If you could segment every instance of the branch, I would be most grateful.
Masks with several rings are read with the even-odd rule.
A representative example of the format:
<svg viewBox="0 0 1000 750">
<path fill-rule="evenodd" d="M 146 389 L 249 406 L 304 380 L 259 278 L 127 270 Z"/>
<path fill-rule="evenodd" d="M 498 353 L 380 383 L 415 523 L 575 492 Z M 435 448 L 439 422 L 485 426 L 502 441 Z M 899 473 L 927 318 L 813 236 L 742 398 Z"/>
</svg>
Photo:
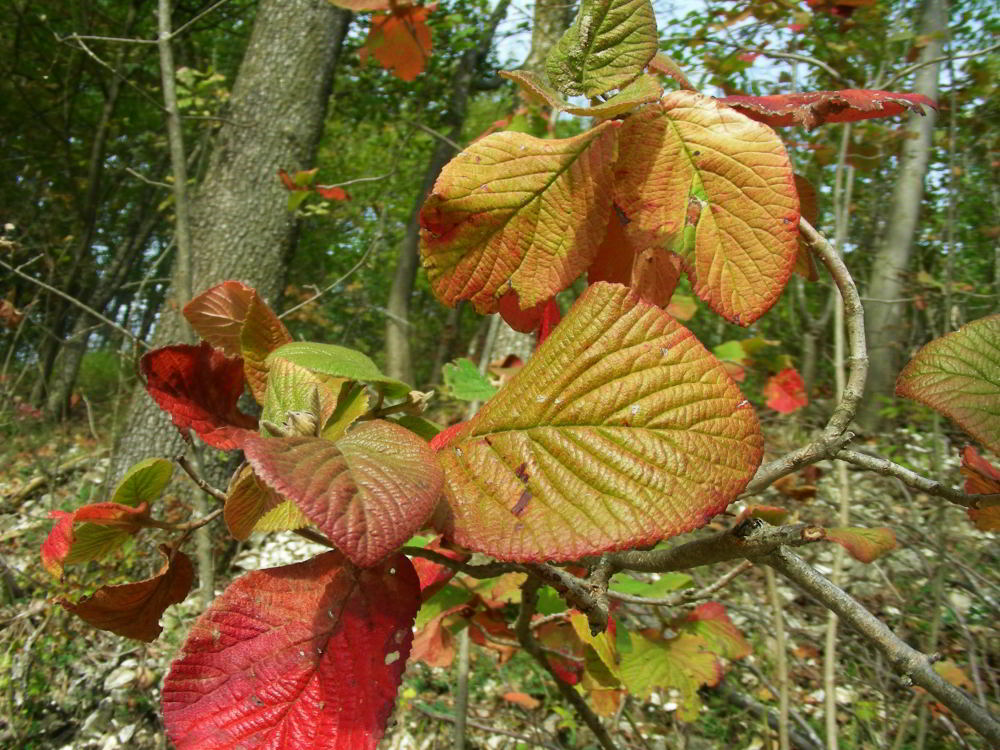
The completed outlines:
<svg viewBox="0 0 1000 750">
<path fill-rule="evenodd" d="M 943 498 L 957 505 L 967 508 L 976 509 L 982 500 L 993 501 L 1000 501 L 1000 494 L 968 494 L 951 488 L 937 481 L 926 478 L 913 471 L 882 457 L 874 456 L 844 448 L 835 454 L 836 458 L 882 475 L 896 478 L 908 485 L 927 494 Z"/>
<path fill-rule="evenodd" d="M 522 646 L 551 676 L 564 699 L 570 703 L 594 734 L 601 746 L 607 750 L 618 750 L 599 718 L 591 709 L 584 698 L 571 686 L 561 680 L 553 669 L 540 645 L 531 632 L 531 621 L 537 607 L 538 591 L 542 582 L 536 578 L 531 577 L 521 586 L 522 598 L 521 605 L 515 629 L 518 639 Z"/>
<path fill-rule="evenodd" d="M 823 61 L 816 58 L 800 54 L 767 50 L 765 49 L 748 49 L 741 46 L 738 50 L 771 58 L 778 59 L 786 59 L 805 63 L 822 69 L 837 81 L 849 86 L 849 83 L 838 71 L 828 64 Z"/>
<path fill-rule="evenodd" d="M 646 551 L 627 551 L 608 555 L 615 571 L 628 570 L 643 572 L 667 572 L 687 569 L 740 558 L 756 561 L 774 552 L 784 545 L 799 546 L 823 540 L 826 536 L 824 528 L 802 524 L 773 527 L 749 520 L 732 529 L 712 535 L 672 548 Z"/>
<path fill-rule="evenodd" d="M 132 333 L 82 302 L 52 286 L 28 275 L 0 260 L 0 265 L 20 277 L 35 284 L 40 287 L 70 302 L 125 336 L 130 340 L 138 344 L 144 348 L 149 349 L 149 345 L 139 339 Z"/>
<path fill-rule="evenodd" d="M 185 455 L 182 454 L 175 457 L 175 461 L 185 472 L 194 484 L 204 492 L 219 501 L 225 503 L 227 498 L 226 493 L 219 489 L 211 485 L 203 479 Z"/>
<path fill-rule="evenodd" d="M 420 557 L 477 579 L 486 579 L 496 577 L 511 572 L 526 572 L 523 565 L 515 563 L 503 563 L 497 562 L 486 564 L 477 565 L 455 560 L 433 550 L 412 546 L 403 546 L 400 551 L 411 557 Z"/>
<path fill-rule="evenodd" d="M 562 750 L 562 747 L 500 728 L 487 725 L 467 718 L 466 725 L 493 734 L 510 737 L 524 743 L 553 750 Z M 456 723 L 456 716 L 441 714 L 432 711 L 428 708 L 418 703 L 412 703 L 413 707 L 425 715 L 435 720 Z"/>
<path fill-rule="evenodd" d="M 568 603 L 585 614 L 592 634 L 603 632 L 607 629 L 610 614 L 607 591 L 607 582 L 602 583 L 583 580 L 560 568 L 549 564 L 530 564 L 525 566 L 528 572 L 536 576 L 542 581 L 554 587 L 562 593 Z"/>
<path fill-rule="evenodd" d="M 965 693 L 946 681 L 934 671 L 928 658 L 904 642 L 856 600 L 835 586 L 799 557 L 788 550 L 778 549 L 762 560 L 792 581 L 801 589 L 858 631 L 866 640 L 876 646 L 898 672 L 925 689 L 995 746 L 1000 746 L 1000 722 Z"/>
<path fill-rule="evenodd" d="M 915 63 L 902 70 L 887 81 L 883 86 L 887 88 L 892 85 L 897 81 L 907 76 L 911 73 L 923 67 L 948 60 L 954 60 L 968 58 L 986 54 L 1000 48 L 1000 43 L 997 43 L 983 49 L 950 55 L 946 55 Z"/>
</svg>

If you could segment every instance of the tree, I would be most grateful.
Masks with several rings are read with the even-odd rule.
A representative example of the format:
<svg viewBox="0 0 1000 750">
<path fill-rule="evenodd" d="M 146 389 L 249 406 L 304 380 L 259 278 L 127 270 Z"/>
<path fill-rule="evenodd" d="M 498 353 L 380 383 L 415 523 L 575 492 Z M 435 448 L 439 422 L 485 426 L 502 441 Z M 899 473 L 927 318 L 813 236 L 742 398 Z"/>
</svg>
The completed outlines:
<svg viewBox="0 0 1000 750">
<path fill-rule="evenodd" d="M 202 285 L 238 276 L 253 284 L 266 299 L 275 299 L 281 290 L 286 263 L 295 246 L 296 219 L 286 208 L 286 194 L 277 178 L 277 170 L 310 167 L 321 132 L 334 69 L 351 14 L 320 0 L 261 1 L 250 40 L 235 81 L 225 119 L 215 139 L 210 165 L 192 203 L 192 278 Z M 165 427 L 162 415 L 141 389 L 135 395 L 126 419 L 127 428 L 120 436 L 113 477 L 143 456 L 176 452 L 180 443 Z M 179 308 L 185 303 L 174 296 L 169 298 L 153 341 L 160 343 L 186 338 Z"/>
<path fill-rule="evenodd" d="M 748 560 L 779 572 L 859 631 L 896 671 L 925 689 L 990 742 L 1000 741 L 1000 723 L 865 608 L 790 550 L 830 540 L 868 562 L 896 546 L 892 531 L 786 523 L 783 508 L 748 506 L 731 527 L 673 547 L 654 544 L 701 527 L 738 497 L 752 497 L 798 469 L 828 458 L 881 472 L 969 511 L 976 524 L 995 529 L 1000 473 L 974 453 L 965 456 L 971 482 L 960 492 L 883 458 L 851 450 L 849 426 L 862 397 L 868 366 L 862 300 L 842 258 L 800 213 L 799 191 L 785 150 L 773 127 L 883 117 L 930 104 L 918 94 L 849 90 L 714 99 L 695 91 L 673 61 L 659 54 L 651 4 L 634 0 L 585 1 L 576 21 L 546 58 L 546 74 L 510 74 L 528 94 L 596 123 L 569 138 L 549 139 L 514 131 L 493 133 L 466 148 L 445 166 L 421 210 L 421 255 L 435 294 L 448 305 L 465 299 L 482 311 L 537 319 L 541 344 L 533 358 L 470 418 L 443 430 L 419 417 L 426 396 L 382 372 L 365 354 L 332 344 L 290 341 L 256 291 L 234 280 L 212 286 L 186 305 L 183 313 L 204 341 L 157 348 L 141 360 L 148 392 L 182 433 L 194 432 L 209 446 L 246 455 L 226 491 L 214 488 L 182 459 L 181 465 L 204 491 L 225 504 L 219 511 L 176 524 L 153 516 L 150 509 L 170 477 L 170 461 L 150 460 L 133 467 L 108 502 L 61 513 L 41 552 L 46 569 L 58 574 L 69 563 L 99 558 L 148 526 L 169 532 L 159 575 L 62 604 L 95 625 L 147 641 L 157 635 L 161 612 L 190 588 L 192 568 L 180 548 L 189 533 L 223 515 L 235 538 L 257 530 L 292 529 L 332 549 L 303 563 L 250 573 L 234 582 L 199 618 L 163 687 L 167 733 L 180 749 L 272 744 L 374 748 L 384 730 L 413 639 L 412 619 L 437 589 L 458 572 L 476 579 L 518 574 L 519 601 L 513 622 L 490 616 L 483 595 L 435 614 L 436 627 L 451 614 L 517 643 L 539 663 L 605 749 L 617 744 L 597 714 L 629 693 L 644 700 L 655 690 L 677 690 L 683 718 L 697 716 L 699 687 L 718 683 L 722 658 L 745 655 L 746 643 L 719 603 L 710 602 L 662 626 L 621 633 L 611 605 L 610 579 L 618 571 L 665 573 L 728 560 Z M 775 305 L 803 254 L 822 263 L 843 300 L 849 353 L 846 383 L 824 427 L 805 444 L 763 464 L 764 438 L 754 410 L 724 364 L 666 310 L 682 272 L 704 304 L 735 325 L 750 326 Z M 902 372 L 896 391 L 944 413 L 988 449 L 1000 450 L 995 401 L 1000 392 L 1000 316 L 991 315 L 926 345 Z M 786 411 L 797 403 L 796 374 L 789 369 L 769 385 L 775 410 Z M 540 590 L 547 584 L 571 607 L 550 623 L 537 618 Z M 589 285 L 561 322 L 554 302 L 584 271 Z M 237 407 L 246 382 L 262 409 L 259 421 Z M 428 524 L 439 536 L 425 547 L 405 543 Z M 567 96 L 588 96 L 590 105 L 574 106 Z M 662 74 L 681 86 L 666 94 Z M 494 558 L 470 564 L 472 552 Z"/>
</svg>

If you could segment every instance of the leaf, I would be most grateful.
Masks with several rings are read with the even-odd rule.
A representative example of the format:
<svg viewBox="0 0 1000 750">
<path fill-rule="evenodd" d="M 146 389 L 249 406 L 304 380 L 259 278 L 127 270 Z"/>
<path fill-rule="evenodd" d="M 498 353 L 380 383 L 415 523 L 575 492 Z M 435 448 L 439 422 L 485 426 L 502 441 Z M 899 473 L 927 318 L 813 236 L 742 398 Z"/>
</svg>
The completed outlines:
<svg viewBox="0 0 1000 750">
<path fill-rule="evenodd" d="M 622 286 L 600 283 L 591 286 L 523 368 L 471 419 L 447 437 L 435 439 L 446 480 L 447 534 L 462 546 L 508 561 L 569 560 L 606 551 L 642 546 L 698 527 L 723 510 L 744 487 L 761 459 L 761 439 L 755 413 L 720 366 L 687 329 Z"/>
<path fill-rule="evenodd" d="M 268 356 L 268 362 L 280 358 L 290 361 L 316 373 L 372 384 L 392 398 L 403 398 L 409 393 L 410 387 L 404 383 L 384 375 L 369 357 L 358 351 L 335 345 L 310 342 L 295 342 L 285 344 L 274 351 Z"/>
<path fill-rule="evenodd" d="M 163 458 L 149 458 L 135 464 L 130 468 L 119 482 L 111 498 L 111 502 L 135 507 L 142 502 L 149 503 L 158 498 L 169 482 L 172 475 L 173 465 L 171 461 Z"/>
<path fill-rule="evenodd" d="M 555 298 L 550 298 L 549 301 L 541 301 L 529 308 L 522 310 L 519 302 L 517 293 L 512 290 L 500 296 L 496 303 L 496 310 L 506 324 L 514 330 L 523 333 L 532 333 L 537 330 L 541 322 L 546 306 Z"/>
<path fill-rule="evenodd" d="M 784 146 L 772 130 L 707 97 L 688 91 L 677 91 L 626 119 L 619 136 L 619 155 L 615 169 L 615 207 L 624 215 L 625 233 L 634 246 L 664 248 L 679 255 L 696 293 L 721 315 L 738 324 L 747 326 L 769 309 L 779 297 L 796 263 L 799 213 L 793 175 Z"/>
<path fill-rule="evenodd" d="M 611 628 L 596 635 L 591 634 L 587 616 L 581 613 L 575 613 L 570 618 L 570 622 L 577 637 L 581 642 L 592 648 L 612 677 L 618 678 L 622 655 L 618 651 Z"/>
<path fill-rule="evenodd" d="M 658 41 L 656 24 L 652 6 L 649 0 L 583 0 L 574 22 L 551 50 L 546 61 L 546 71 L 549 78 L 558 90 L 568 95 L 582 95 L 593 97 L 623 86 L 636 79 L 657 51 Z"/>
<path fill-rule="evenodd" d="M 739 514 L 737 523 L 748 518 L 757 518 L 766 521 L 768 524 L 776 526 L 783 524 L 791 513 L 785 508 L 776 506 L 758 505 L 749 505 Z"/>
<path fill-rule="evenodd" d="M 811 129 L 828 122 L 848 122 L 874 118 L 895 116 L 909 111 L 924 115 L 924 107 L 937 109 L 936 104 L 924 95 L 860 89 L 821 91 L 763 96 L 729 96 L 722 98 L 721 102 L 742 112 L 752 119 L 774 127 L 798 125 Z"/>
<path fill-rule="evenodd" d="M 973 446 L 965 446 L 962 455 L 961 474 L 966 477 L 964 489 L 967 494 L 1000 494 L 1000 471 L 982 457 Z M 968 515 L 978 529 L 982 531 L 1000 531 L 1000 502 L 984 500 L 979 501 L 979 508 L 968 508 Z"/>
<path fill-rule="evenodd" d="M 230 481 L 227 491 L 223 514 L 227 527 L 234 538 L 241 541 L 247 539 L 255 529 L 256 524 L 270 511 L 283 502 L 279 495 L 260 483 L 249 465 L 245 464 L 239 468 Z M 306 522 L 294 528 L 307 525 Z"/>
<path fill-rule="evenodd" d="M 318 438 L 300 437 L 277 439 L 253 437 L 246 440 L 245 453 L 257 476 L 278 493 L 294 500 L 301 511 L 349 558 L 360 567 L 374 565 L 412 536 L 429 519 L 440 494 L 443 475 L 428 444 L 403 427 L 385 421 L 376 420 L 361 424 L 336 443 Z"/>
<path fill-rule="evenodd" d="M 256 290 L 237 281 L 230 280 L 221 283 L 199 294 L 184 306 L 183 314 L 199 336 L 213 346 L 222 350 L 225 355 L 232 357 L 241 355 L 240 335 L 251 303 L 257 295 Z"/>
<path fill-rule="evenodd" d="M 664 306 L 669 302 L 680 277 L 680 266 L 677 256 L 651 248 L 639 252 L 626 235 L 624 226 L 617 212 L 613 211 L 609 220 L 605 236 L 594 260 L 587 272 L 590 284 L 601 281 L 623 284 L 632 288 L 643 299 L 655 305 Z"/>
<path fill-rule="evenodd" d="M 361 63 L 365 66 L 369 55 L 373 55 L 382 67 L 404 81 L 413 81 L 423 70 L 432 50 L 431 33 L 426 21 L 431 9 L 425 6 L 394 7 L 391 13 L 375 15 L 372 19 L 368 38 L 359 51 Z"/>
<path fill-rule="evenodd" d="M 640 581 L 623 574 L 615 577 L 612 581 L 609 589 L 634 596 L 641 596 L 655 599 L 660 598 L 673 591 L 688 587 L 692 584 L 692 576 L 683 573 L 670 572 L 660 574 L 658 579 L 652 582 Z"/>
<path fill-rule="evenodd" d="M 840 545 L 855 559 L 863 563 L 868 563 L 872 562 L 883 554 L 898 547 L 895 533 L 889 528 L 880 528 L 839 527 L 826 529 L 826 539 Z"/>
<path fill-rule="evenodd" d="M 542 702 L 524 692 L 507 692 L 502 695 L 503 700 L 517 705 L 528 710 L 533 710 L 539 708 L 542 704 Z"/>
<path fill-rule="evenodd" d="M 247 317 L 241 330 L 240 346 L 243 359 L 246 378 L 255 399 L 260 403 L 264 403 L 269 365 L 267 358 L 272 351 L 293 340 L 284 325 L 264 302 L 255 295 L 248 308 Z"/>
<path fill-rule="evenodd" d="M 896 394 L 923 403 L 953 419 L 960 427 L 994 453 L 1000 453 L 1000 313 L 968 323 L 958 330 L 932 341 L 920 349 L 902 371 L 896 383 Z"/>
<path fill-rule="evenodd" d="M 814 186 L 803 176 L 796 174 L 794 175 L 796 190 L 799 198 L 801 216 L 813 226 L 818 226 L 818 196 Z M 800 232 L 798 236 L 798 251 L 794 271 L 804 278 L 810 281 L 817 281 L 819 277 L 809 244 Z"/>
<path fill-rule="evenodd" d="M 696 300 L 692 296 L 675 294 L 674 293 L 665 309 L 671 316 L 680 321 L 687 321 L 694 317 L 698 309 Z"/>
<path fill-rule="evenodd" d="M 358 570 L 337 552 L 329 552 L 301 563 L 252 572 L 234 581 L 195 623 L 178 659 L 174 661 L 163 686 L 163 711 L 168 736 L 179 750 L 198 750 L 327 748 L 331 750 L 375 750 L 390 715 L 412 641 L 412 622 L 420 602 L 417 578 L 408 560 L 399 554 L 375 569 Z"/>
<path fill-rule="evenodd" d="M 56 523 L 41 546 L 41 555 L 43 566 L 52 576 L 62 577 L 63 566 L 102 558 L 121 545 L 127 538 L 140 530 L 149 516 L 149 503 L 143 502 L 136 507 L 112 502 L 103 502 L 81 506 L 73 512 L 54 510 L 50 512 L 50 518 L 57 518 Z"/>
<path fill-rule="evenodd" d="M 316 193 L 325 199 L 336 201 L 343 201 L 350 200 L 349 195 L 341 187 L 334 185 L 316 185 L 314 189 Z"/>
<path fill-rule="evenodd" d="M 544 76 L 529 70 L 515 70 L 511 71 L 501 70 L 498 75 L 514 82 L 524 97 L 530 102 L 551 108 L 556 111 L 564 111 L 573 106 L 556 89 L 552 87 Z"/>
<path fill-rule="evenodd" d="M 682 631 L 675 638 L 665 639 L 656 634 L 631 633 L 632 650 L 622 656 L 621 673 L 622 681 L 630 693 L 640 700 L 648 700 L 653 689 L 676 690 L 680 693 L 677 717 L 684 721 L 695 721 L 701 706 L 698 690 L 703 685 L 714 686 L 722 679 L 722 668 L 716 656 L 708 650 L 704 638 Z"/>
<path fill-rule="evenodd" d="M 677 629 L 701 637 L 712 651 L 731 660 L 741 659 L 749 655 L 752 650 L 742 633 L 732 622 L 721 603 L 715 602 L 706 602 L 699 605 L 676 624 Z"/>
<path fill-rule="evenodd" d="M 680 85 L 682 89 L 695 90 L 697 89 L 689 80 L 674 60 L 663 52 L 659 52 L 648 62 L 648 67 L 650 71 L 668 76 Z"/>
<path fill-rule="evenodd" d="M 445 364 L 441 369 L 446 391 L 454 398 L 469 401 L 486 401 L 496 392 L 495 388 L 478 369 L 472 361 L 466 358 L 461 358 L 452 363 Z"/>
<path fill-rule="evenodd" d="M 268 374 L 260 421 L 283 426 L 290 413 L 308 415 L 308 419 L 315 419 L 320 428 L 324 427 L 334 412 L 337 404 L 337 396 L 344 381 L 321 377 L 304 367 L 281 357 L 276 357 L 268 363 Z M 320 414 L 313 413 L 318 405 Z"/>
<path fill-rule="evenodd" d="M 548 301 L 543 309 L 540 324 L 538 330 L 536 344 L 536 348 L 543 343 L 559 324 L 562 318 L 561 308 L 554 297 Z"/>
<path fill-rule="evenodd" d="M 420 581 L 421 597 L 424 602 L 433 596 L 455 576 L 457 571 L 452 568 L 434 562 L 425 558 L 417 557 L 411 559 Z M 443 537 L 439 536 L 427 543 L 423 548 L 436 552 L 450 559 L 464 562 L 471 558 L 470 554 L 450 549 L 443 545 Z"/>
<path fill-rule="evenodd" d="M 310 522 L 293 500 L 282 500 L 279 504 L 264 514 L 253 527 L 254 532 L 265 532 L 289 530 L 294 530 L 306 527 Z"/>
<path fill-rule="evenodd" d="M 770 377 L 764 389 L 764 395 L 767 399 L 767 406 L 783 414 L 793 413 L 808 404 L 808 397 L 805 391 L 805 384 L 800 374 L 793 368 L 788 368 Z"/>
<path fill-rule="evenodd" d="M 243 391 L 243 362 L 238 358 L 229 358 L 203 341 L 199 346 L 176 345 L 154 350 L 141 357 L 140 368 L 146 379 L 146 389 L 159 406 L 170 415 L 172 421 L 183 436 L 191 428 L 207 444 L 223 450 L 239 449 L 248 430 L 257 429 L 256 419 L 240 412 L 236 404 Z"/>
<path fill-rule="evenodd" d="M 173 551 L 166 545 L 161 545 L 160 550 L 166 560 L 159 572 L 151 578 L 133 583 L 100 587 L 92 596 L 88 596 L 75 603 L 63 598 L 58 601 L 65 608 L 99 629 L 110 631 L 122 636 L 148 642 L 155 641 L 162 629 L 158 622 L 166 608 L 185 599 L 191 588 L 194 578 L 194 571 L 190 559 L 180 550 Z"/>
<path fill-rule="evenodd" d="M 329 0 L 332 5 L 350 10 L 355 12 L 374 11 L 386 10 L 390 8 L 392 4 L 391 0 Z M 396 5 L 404 5 L 407 3 L 397 1 Z"/>
<path fill-rule="evenodd" d="M 419 628 L 414 636 L 411 657 L 413 661 L 420 661 L 432 667 L 443 668 L 448 668 L 452 665 L 454 658 L 454 639 L 450 631 L 444 624 L 444 619 L 462 609 L 462 605 L 458 605 L 437 614 Z"/>
<path fill-rule="evenodd" d="M 435 296 L 450 307 L 463 298 L 472 301 L 480 313 L 496 312 L 498 297 L 512 290 L 518 297 L 520 309 L 528 309 L 551 298 L 584 271 L 594 257 L 608 221 L 617 123 L 607 122 L 569 139 L 539 139 L 523 133 L 498 132 L 472 144 L 444 167 L 421 211 L 422 240 L 421 253 Z"/>
<path fill-rule="evenodd" d="M 555 649 L 560 654 L 555 654 L 550 651 L 545 654 L 556 676 L 565 683 L 575 685 L 580 681 L 584 667 L 583 662 L 584 646 L 578 638 L 572 625 L 564 620 L 557 620 L 543 623 L 535 629 L 535 636 L 540 643 L 549 649 Z"/>
<path fill-rule="evenodd" d="M 605 119 L 619 116 L 632 110 L 641 104 L 656 101 L 663 93 L 662 88 L 654 76 L 642 75 L 609 99 L 596 105 L 584 107 L 575 107 L 563 98 L 559 92 L 550 86 L 542 76 L 527 70 L 499 71 L 501 77 L 514 81 L 530 101 L 578 116 Z"/>
</svg>

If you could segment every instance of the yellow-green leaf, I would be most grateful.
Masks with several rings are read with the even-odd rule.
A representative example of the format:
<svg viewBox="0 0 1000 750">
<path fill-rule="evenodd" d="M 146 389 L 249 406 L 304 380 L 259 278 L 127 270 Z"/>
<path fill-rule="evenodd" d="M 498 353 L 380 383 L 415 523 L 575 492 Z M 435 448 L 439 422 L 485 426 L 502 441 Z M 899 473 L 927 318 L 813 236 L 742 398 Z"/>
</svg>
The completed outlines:
<svg viewBox="0 0 1000 750">
<path fill-rule="evenodd" d="M 111 502 L 127 505 L 134 507 L 143 502 L 149 503 L 158 498 L 169 482 L 172 475 L 173 465 L 171 461 L 163 458 L 149 458 L 134 465 L 128 470 L 115 489 Z"/>
<path fill-rule="evenodd" d="M 921 348 L 900 374 L 896 386 L 897 394 L 923 403 L 951 418 L 965 431 L 995 453 L 1000 453 L 1000 314 L 995 314 L 969 323 L 956 331 L 934 340 Z"/>
<path fill-rule="evenodd" d="M 649 544 L 696 528 L 724 509 L 753 476 L 762 454 L 762 439 L 755 413 L 721 365 L 685 327 L 620 284 L 592 284 L 528 363 L 438 453 L 446 478 L 447 530 L 460 545 L 507 561 L 563 560 Z"/>
<path fill-rule="evenodd" d="M 465 298 L 472 301 L 480 313 L 496 312 L 498 298 L 509 291 L 516 293 L 521 309 L 531 308 L 564 288 L 590 264 L 604 235 L 610 213 L 612 168 L 615 153 L 617 123 L 607 122 L 576 137 L 565 139 L 539 139 L 523 133 L 497 132 L 473 144 L 450 162 L 442 171 L 421 211 L 423 261 L 436 297 L 449 306 Z"/>
<path fill-rule="evenodd" d="M 798 249 L 799 205 L 790 163 L 782 143 L 773 130 L 706 96 L 688 91 L 676 91 L 628 118 L 620 131 L 619 155 L 615 170 L 615 204 L 628 220 L 625 232 L 637 247 L 660 247 L 678 254 L 697 294 L 717 312 L 736 324 L 749 325 L 777 301 L 795 265 Z"/>
</svg>

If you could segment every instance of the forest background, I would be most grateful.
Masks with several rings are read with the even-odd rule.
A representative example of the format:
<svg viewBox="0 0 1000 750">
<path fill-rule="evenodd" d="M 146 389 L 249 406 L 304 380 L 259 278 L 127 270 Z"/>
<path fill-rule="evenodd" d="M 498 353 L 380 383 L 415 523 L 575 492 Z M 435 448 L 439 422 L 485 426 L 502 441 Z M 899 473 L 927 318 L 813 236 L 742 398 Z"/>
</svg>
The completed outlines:
<svg viewBox="0 0 1000 750">
<path fill-rule="evenodd" d="M 163 424 L 147 420 L 148 401 L 133 397 L 136 360 L 148 344 L 179 339 L 176 201 L 156 8 L 151 2 L 15 2 L 0 21 L 2 151 L 0 269 L 2 488 L 4 742 L 11 746 L 126 747 L 162 744 L 155 687 L 185 629 L 182 606 L 171 612 L 164 642 L 137 648 L 89 630 L 45 601 L 60 591 L 40 574 L 35 553 L 50 511 L 98 498 L 140 452 L 166 453 Z M 560 138 L 583 131 L 582 119 L 529 111 L 497 73 L 543 56 L 547 40 L 527 34 L 531 18 L 553 41 L 573 16 L 569 6 L 440 2 L 425 16 L 432 46 L 371 43 L 371 15 L 306 1 L 230 2 L 175 4 L 171 17 L 177 110 L 192 198 L 193 292 L 232 277 L 259 287 L 297 338 L 338 343 L 370 353 L 389 374 L 440 394 L 428 414 L 444 425 L 465 415 L 467 403 L 449 396 L 445 363 L 466 355 L 501 379 L 506 356 L 531 349 L 464 304 L 450 311 L 438 304 L 416 266 L 416 211 L 440 167 L 459 149 L 493 127 L 539 127 Z M 958 484 L 956 448 L 964 438 L 925 409 L 890 398 L 898 368 L 920 344 L 997 310 L 1000 270 L 997 13 L 990 2 L 818 2 L 655 3 L 662 46 L 704 92 L 722 95 L 858 88 L 918 91 L 939 102 L 938 113 L 782 132 L 795 167 L 817 189 L 818 225 L 838 242 L 868 310 L 873 383 L 858 425 L 879 453 Z M 868 604 L 928 651 L 943 651 L 982 699 L 998 700 L 996 543 L 969 525 L 963 514 L 880 478 L 851 480 L 858 523 L 894 527 L 902 549 L 872 569 L 847 568 Z M 679 289 L 676 308 L 699 338 L 732 366 L 778 447 L 793 445 L 825 418 L 834 392 L 834 296 L 828 283 L 795 279 L 772 312 L 746 330 L 703 313 L 690 289 Z M 765 577 L 752 572 L 732 585 L 733 615 L 755 646 L 699 722 L 684 724 L 649 706 L 633 705 L 634 743 L 771 742 L 761 711 L 777 705 L 773 674 L 778 660 L 769 617 L 755 602 L 767 595 Z M 978 741 L 922 696 L 893 681 L 875 656 L 843 634 L 846 669 L 837 688 L 844 747 L 961 747 Z M 531 668 L 515 659 L 501 669 L 474 652 L 473 711 L 482 725 L 545 741 L 585 744 L 589 741 Z M 797 710 L 806 740 L 819 743 L 824 677 L 816 649 L 826 618 L 790 589 L 783 590 Z M 393 742 L 428 741 L 452 712 L 449 670 L 415 665 L 404 693 L 409 703 Z M 800 480 L 782 501 L 813 519 L 835 518 L 843 490 L 834 470 Z M 791 415 L 767 407 L 769 379 L 790 367 L 801 373 L 808 404 Z M 220 580 L 263 562 L 252 544 L 232 544 L 212 539 Z M 266 123 L 269 135 L 249 145 L 241 141 L 247 116 Z M 501 735 L 472 735 L 470 747 Z"/>
</svg>

